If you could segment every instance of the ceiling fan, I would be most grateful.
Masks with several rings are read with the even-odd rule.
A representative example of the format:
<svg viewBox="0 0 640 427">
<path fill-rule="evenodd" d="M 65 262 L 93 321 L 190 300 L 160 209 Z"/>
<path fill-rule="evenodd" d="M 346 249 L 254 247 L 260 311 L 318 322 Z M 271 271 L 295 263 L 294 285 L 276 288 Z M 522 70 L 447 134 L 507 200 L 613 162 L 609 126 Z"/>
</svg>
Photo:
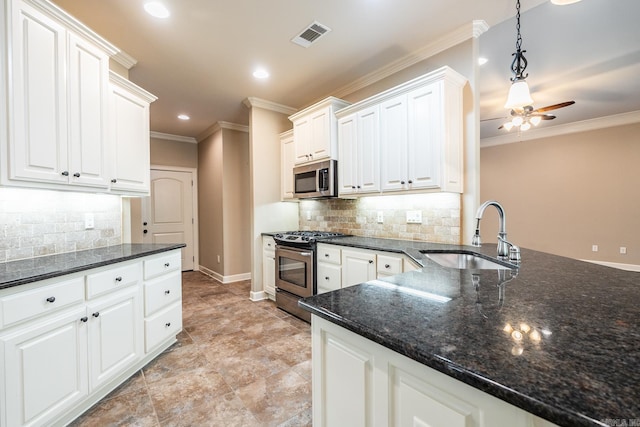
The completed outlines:
<svg viewBox="0 0 640 427">
<path fill-rule="evenodd" d="M 501 125 L 498 129 L 504 129 L 511 130 L 514 126 L 518 127 L 523 131 L 530 129 L 531 125 L 536 126 L 543 120 L 551 120 L 556 118 L 556 116 L 552 114 L 545 114 L 546 112 L 569 106 L 575 104 L 575 101 L 567 101 L 560 103 L 551 105 L 535 109 L 530 104 L 520 108 L 514 108 L 510 110 L 510 116 L 511 120 Z M 502 119 L 507 119 L 510 117 L 495 117 L 497 118 L 484 119 L 480 121 L 486 121 Z"/>
</svg>

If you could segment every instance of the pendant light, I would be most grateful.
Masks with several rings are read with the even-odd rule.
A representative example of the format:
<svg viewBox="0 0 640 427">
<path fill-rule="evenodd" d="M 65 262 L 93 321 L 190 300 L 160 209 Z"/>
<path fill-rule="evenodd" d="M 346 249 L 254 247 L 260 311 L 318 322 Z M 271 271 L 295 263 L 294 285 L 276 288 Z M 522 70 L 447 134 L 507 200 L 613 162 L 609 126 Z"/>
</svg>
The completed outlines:
<svg viewBox="0 0 640 427">
<path fill-rule="evenodd" d="M 511 79 L 512 83 L 504 108 L 511 109 L 520 110 L 529 105 L 533 104 L 528 85 L 525 79 L 529 75 L 524 73 L 528 64 L 523 52 L 527 51 L 521 49 L 522 39 L 520 32 L 520 0 L 516 0 L 516 7 L 517 12 L 516 17 L 516 27 L 517 31 L 516 50 L 512 55 L 514 58 L 511 65 L 511 70 L 514 75 Z"/>
</svg>

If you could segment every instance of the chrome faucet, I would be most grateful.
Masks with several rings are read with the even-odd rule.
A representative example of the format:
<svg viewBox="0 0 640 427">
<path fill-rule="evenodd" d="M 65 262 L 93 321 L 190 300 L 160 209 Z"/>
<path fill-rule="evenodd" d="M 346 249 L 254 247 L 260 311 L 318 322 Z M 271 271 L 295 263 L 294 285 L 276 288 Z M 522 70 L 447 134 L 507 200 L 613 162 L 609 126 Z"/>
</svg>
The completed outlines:
<svg viewBox="0 0 640 427">
<path fill-rule="evenodd" d="M 499 226 L 497 250 L 497 257 L 504 260 L 508 259 L 509 261 L 517 263 L 521 261 L 520 251 L 519 247 L 512 244 L 511 242 L 507 241 L 506 226 L 506 216 L 503 207 L 496 201 L 490 200 L 483 203 L 478 209 L 476 215 L 477 223 L 475 233 L 472 239 L 472 246 L 479 247 L 481 246 L 480 228 L 480 220 L 481 220 L 485 210 L 489 206 L 493 206 L 497 209 L 499 216 Z"/>
</svg>

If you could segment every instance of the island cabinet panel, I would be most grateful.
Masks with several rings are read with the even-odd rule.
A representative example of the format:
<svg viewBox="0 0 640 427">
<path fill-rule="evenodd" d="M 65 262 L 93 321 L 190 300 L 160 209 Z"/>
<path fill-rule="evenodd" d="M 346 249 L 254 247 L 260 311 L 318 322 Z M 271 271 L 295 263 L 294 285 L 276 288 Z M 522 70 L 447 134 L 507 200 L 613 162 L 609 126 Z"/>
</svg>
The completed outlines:
<svg viewBox="0 0 640 427">
<path fill-rule="evenodd" d="M 263 236 L 263 263 L 262 267 L 263 271 L 263 290 L 271 299 L 275 298 L 276 283 L 275 241 L 272 236 Z"/>
<path fill-rule="evenodd" d="M 313 414 L 314 426 L 390 427 L 558 427 L 551 423 L 420 363 L 317 316 L 312 315 L 312 336 Z"/>
<path fill-rule="evenodd" d="M 323 426 L 362 426 L 371 425 L 373 420 L 373 399 L 371 386 L 373 379 L 373 355 L 331 334 L 324 334 L 323 339 L 323 367 L 325 372 L 330 372 L 332 374 L 320 377 L 325 410 L 322 416 Z"/>
</svg>

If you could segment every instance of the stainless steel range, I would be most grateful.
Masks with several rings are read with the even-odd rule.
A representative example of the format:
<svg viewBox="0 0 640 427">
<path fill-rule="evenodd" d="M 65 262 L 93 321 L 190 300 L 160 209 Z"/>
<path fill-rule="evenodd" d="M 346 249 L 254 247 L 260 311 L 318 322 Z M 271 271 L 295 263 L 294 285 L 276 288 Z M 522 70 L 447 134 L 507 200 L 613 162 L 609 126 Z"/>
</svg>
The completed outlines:
<svg viewBox="0 0 640 427">
<path fill-rule="evenodd" d="M 342 233 L 315 231 L 293 231 L 274 235 L 274 239 L 276 243 L 276 306 L 310 323 L 310 313 L 298 307 L 298 300 L 316 294 L 317 290 L 315 276 L 316 260 L 316 243 L 328 238 L 346 236 Z"/>
</svg>

